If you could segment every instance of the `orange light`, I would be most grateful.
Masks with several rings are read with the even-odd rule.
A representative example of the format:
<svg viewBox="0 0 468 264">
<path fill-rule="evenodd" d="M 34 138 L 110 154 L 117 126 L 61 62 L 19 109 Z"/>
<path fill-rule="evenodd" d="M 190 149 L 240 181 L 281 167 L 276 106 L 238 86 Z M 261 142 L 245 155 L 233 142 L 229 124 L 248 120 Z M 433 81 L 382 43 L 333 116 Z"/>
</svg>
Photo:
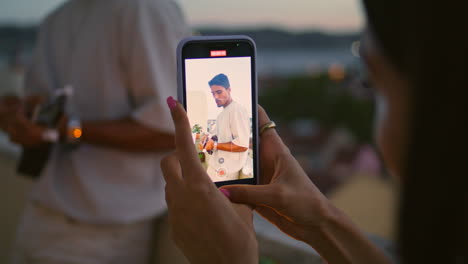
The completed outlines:
<svg viewBox="0 0 468 264">
<path fill-rule="evenodd" d="M 72 134 L 74 138 L 79 139 L 82 135 L 82 130 L 78 128 L 74 128 L 72 131 Z"/>
<path fill-rule="evenodd" d="M 346 74 L 345 71 L 344 67 L 341 65 L 336 63 L 329 66 L 328 72 L 329 78 L 334 81 L 342 81 L 345 77 Z"/>
</svg>

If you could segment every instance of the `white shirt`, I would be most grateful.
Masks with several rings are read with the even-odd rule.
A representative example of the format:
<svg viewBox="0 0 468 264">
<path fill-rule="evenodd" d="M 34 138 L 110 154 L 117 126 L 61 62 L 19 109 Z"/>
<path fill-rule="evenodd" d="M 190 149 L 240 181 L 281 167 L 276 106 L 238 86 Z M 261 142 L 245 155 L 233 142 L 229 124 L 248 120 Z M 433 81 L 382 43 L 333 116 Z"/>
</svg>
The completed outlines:
<svg viewBox="0 0 468 264">
<path fill-rule="evenodd" d="M 249 116 L 245 108 L 235 101 L 232 101 L 218 116 L 216 120 L 216 134 L 218 138 L 218 143 L 227 143 L 231 142 L 236 145 L 242 147 L 249 148 L 250 132 L 250 121 Z M 226 174 L 232 174 L 240 171 L 246 162 L 248 151 L 240 152 L 231 152 L 220 150 L 216 150 L 210 159 L 209 166 L 212 169 L 216 171 L 220 169 L 225 169 Z"/>
<path fill-rule="evenodd" d="M 75 91 L 72 100 L 74 112 L 81 120 L 114 120 L 130 116 L 138 122 L 162 132 L 173 132 L 173 125 L 165 101 L 167 97 L 176 95 L 176 48 L 179 41 L 190 34 L 178 6 L 170 0 L 73 0 L 67 2 L 47 17 L 41 26 L 34 62 L 26 77 L 25 88 L 29 93 L 42 92 L 50 93 L 57 88 L 71 83 Z M 75 219 L 95 223 L 125 223 L 146 219 L 157 215 L 165 211 L 164 183 L 159 163 L 164 153 L 131 153 L 84 143 L 77 149 L 70 152 L 57 145 L 33 190 L 32 199 L 47 207 L 58 210 Z"/>
</svg>

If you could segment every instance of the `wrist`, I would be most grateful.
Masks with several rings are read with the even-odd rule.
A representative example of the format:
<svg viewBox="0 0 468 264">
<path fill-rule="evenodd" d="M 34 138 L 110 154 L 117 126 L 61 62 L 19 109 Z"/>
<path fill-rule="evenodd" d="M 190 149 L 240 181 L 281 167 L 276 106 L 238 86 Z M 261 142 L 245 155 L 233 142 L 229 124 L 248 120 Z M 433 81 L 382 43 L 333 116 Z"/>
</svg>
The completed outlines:
<svg viewBox="0 0 468 264">
<path fill-rule="evenodd" d="M 65 117 L 60 123 L 58 127 L 61 142 L 71 145 L 78 145 L 80 142 L 82 135 L 82 126 L 81 122 L 78 118 L 74 117 Z"/>
<path fill-rule="evenodd" d="M 259 264 L 258 245 L 257 239 L 254 235 L 252 238 L 241 242 L 240 243 L 244 245 L 237 250 L 232 250 L 228 251 L 220 252 L 220 259 L 215 263 L 228 264 L 235 264 L 239 263 L 246 264 Z"/>
<path fill-rule="evenodd" d="M 331 239 L 332 230 L 339 224 L 342 213 L 333 205 L 328 201 L 326 201 L 323 207 L 321 215 L 320 220 L 312 226 L 306 227 L 304 241 L 311 246 L 315 247 L 317 243 L 322 243 L 316 240 Z"/>
<path fill-rule="evenodd" d="M 79 143 L 82 136 L 82 126 L 81 121 L 77 118 L 70 118 L 67 123 L 67 142 L 73 144 L 77 144 Z"/>
<path fill-rule="evenodd" d="M 329 263 L 353 263 L 352 258 L 352 254 L 349 250 L 349 242 L 344 242 L 353 231 L 349 229 L 348 225 L 349 219 L 347 219 L 346 215 L 328 201 L 323 220 L 321 223 L 313 228 L 308 229 L 306 236 L 305 242 L 316 250 L 319 255 Z M 369 263 L 368 261 L 363 263 Z"/>
<path fill-rule="evenodd" d="M 341 211 L 330 203 L 329 203 L 327 216 L 325 221 L 315 230 L 311 229 L 306 236 L 306 243 L 313 247 L 328 263 L 392 263 L 385 254 L 369 240 L 363 232 Z"/>
</svg>

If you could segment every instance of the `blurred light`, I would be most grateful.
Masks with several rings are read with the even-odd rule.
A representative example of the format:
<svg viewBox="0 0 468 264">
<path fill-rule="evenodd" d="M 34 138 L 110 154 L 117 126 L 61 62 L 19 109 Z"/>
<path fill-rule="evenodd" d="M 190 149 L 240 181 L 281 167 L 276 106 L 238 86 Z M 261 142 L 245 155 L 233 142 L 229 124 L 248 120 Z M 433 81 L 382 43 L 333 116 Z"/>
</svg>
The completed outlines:
<svg viewBox="0 0 468 264">
<path fill-rule="evenodd" d="M 320 126 L 316 121 L 308 119 L 297 119 L 299 120 L 292 121 L 290 125 L 294 134 L 294 136 L 299 137 L 313 137 L 317 135 L 320 131 Z"/>
<path fill-rule="evenodd" d="M 78 128 L 74 128 L 72 132 L 73 137 L 77 139 L 79 139 L 82 135 L 82 130 Z"/>
<path fill-rule="evenodd" d="M 351 45 L 351 51 L 352 55 L 359 58 L 360 57 L 360 53 L 359 53 L 361 42 L 359 41 L 354 41 Z"/>
<path fill-rule="evenodd" d="M 345 77 L 345 71 L 344 67 L 340 64 L 336 63 L 334 63 L 329 66 L 328 71 L 329 78 L 334 81 L 342 81 Z"/>
</svg>

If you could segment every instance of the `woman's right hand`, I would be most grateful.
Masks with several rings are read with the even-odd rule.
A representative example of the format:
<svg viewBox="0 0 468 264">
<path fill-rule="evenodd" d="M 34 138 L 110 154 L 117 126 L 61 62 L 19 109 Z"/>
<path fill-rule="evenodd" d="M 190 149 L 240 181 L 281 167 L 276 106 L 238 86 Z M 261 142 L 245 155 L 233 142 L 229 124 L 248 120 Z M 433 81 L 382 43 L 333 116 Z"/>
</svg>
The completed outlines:
<svg viewBox="0 0 468 264">
<path fill-rule="evenodd" d="M 234 185 L 222 187 L 229 192 L 228 193 L 231 202 L 247 204 L 255 207 L 256 211 L 275 225 L 284 232 L 297 239 L 308 243 L 309 233 L 325 224 L 331 211 L 331 207 L 329 202 L 308 177 L 274 129 L 268 129 L 261 135 L 260 152 L 260 176 L 262 185 Z M 268 116 L 263 108 L 259 107 L 259 121 L 260 127 L 264 124 L 270 121 Z"/>
<path fill-rule="evenodd" d="M 268 129 L 261 135 L 260 154 L 261 185 L 234 185 L 222 187 L 225 195 L 229 197 L 232 202 L 250 205 L 260 214 L 274 224 L 285 233 L 312 246 L 328 263 L 391 263 L 384 253 L 373 244 L 352 222 L 348 217 L 330 203 L 309 178 L 285 145 L 274 129 Z M 270 121 L 263 108 L 259 107 L 259 122 L 261 126 Z"/>
</svg>

